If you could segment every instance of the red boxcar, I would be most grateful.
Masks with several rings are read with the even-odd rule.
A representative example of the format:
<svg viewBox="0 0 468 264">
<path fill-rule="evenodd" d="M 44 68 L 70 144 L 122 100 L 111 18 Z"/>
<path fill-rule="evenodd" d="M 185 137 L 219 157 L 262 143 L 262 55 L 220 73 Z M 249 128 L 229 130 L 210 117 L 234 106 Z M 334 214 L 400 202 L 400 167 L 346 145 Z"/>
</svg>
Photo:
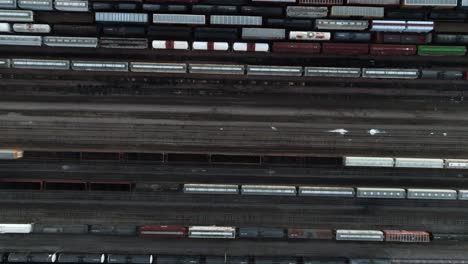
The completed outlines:
<svg viewBox="0 0 468 264">
<path fill-rule="evenodd" d="M 323 43 L 322 46 L 322 53 L 325 54 L 347 55 L 364 55 L 369 53 L 369 46 L 368 44 L 356 43 Z"/>
<path fill-rule="evenodd" d="M 87 184 L 85 181 L 73 180 L 46 180 L 44 183 L 44 189 L 47 190 L 86 190 L 87 188 Z"/>
<path fill-rule="evenodd" d="M 139 227 L 139 232 L 138 232 L 140 236 L 147 236 L 158 237 L 169 238 L 173 237 L 174 238 L 178 238 L 187 237 L 187 228 L 183 226 L 171 226 L 151 225 L 147 225 Z"/>
<path fill-rule="evenodd" d="M 284 42 L 276 42 L 274 43 L 273 44 L 273 52 L 295 53 L 303 53 L 316 54 L 321 52 L 321 47 L 320 43 L 306 43 Z"/>
<path fill-rule="evenodd" d="M 387 56 L 395 55 L 398 56 L 411 55 L 415 55 L 417 52 L 417 46 L 415 45 L 402 45 L 382 44 L 371 44 L 370 49 L 370 55 Z"/>
<path fill-rule="evenodd" d="M 333 239 L 333 232 L 332 230 L 324 229 L 288 229 L 288 238 L 291 239 L 325 239 L 329 240 Z"/>
<path fill-rule="evenodd" d="M 428 232 L 422 231 L 417 231 L 395 230 L 384 230 L 385 237 L 385 241 L 392 242 L 416 243 L 426 243 L 430 242 L 430 235 Z"/>
</svg>

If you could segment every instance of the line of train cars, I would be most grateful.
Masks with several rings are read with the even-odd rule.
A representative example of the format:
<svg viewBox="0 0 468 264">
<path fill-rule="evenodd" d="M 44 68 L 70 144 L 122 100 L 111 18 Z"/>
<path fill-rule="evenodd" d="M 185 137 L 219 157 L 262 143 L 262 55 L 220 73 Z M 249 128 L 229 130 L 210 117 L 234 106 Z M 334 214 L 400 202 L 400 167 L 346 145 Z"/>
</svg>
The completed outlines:
<svg viewBox="0 0 468 264">
<path fill-rule="evenodd" d="M 468 190 L 438 189 L 406 188 L 390 188 L 368 187 L 346 187 L 314 186 L 291 186 L 269 185 L 245 185 L 223 184 L 184 184 L 183 193 L 194 194 L 200 194 L 249 195 L 280 196 L 320 197 L 364 198 L 373 199 L 410 199 L 415 200 L 419 199 L 430 200 L 468 200 Z"/>
<path fill-rule="evenodd" d="M 450 169 L 468 169 L 468 159 L 439 159 L 417 158 L 403 158 L 381 157 L 366 157 L 348 156 L 344 156 L 343 159 L 343 165 L 351 167 L 385 167 L 408 168 L 419 168 Z"/>
<path fill-rule="evenodd" d="M 463 23 L 467 18 L 467 13 L 463 11 L 433 9 L 434 7 L 457 8 L 464 9 L 468 4 L 464 1 L 459 3 L 455 0 L 427 0 L 423 3 L 414 0 L 394 1 L 347 1 L 347 5 L 326 1 L 311 1 L 285 2 L 288 6 L 271 6 L 282 2 L 254 1 L 214 1 L 210 0 L 192 1 L 135 1 L 114 3 L 110 1 L 95 2 L 89 3 L 85 0 L 4 0 L 0 5 L 0 38 L 0 45 L 48 46 L 53 47 L 146 49 L 151 45 L 155 49 L 170 49 L 220 51 L 247 51 L 291 53 L 314 53 L 348 55 L 366 54 L 381 55 L 464 56 L 467 51 L 465 46 L 468 42 L 468 23 Z M 41 18 L 40 23 L 35 23 L 35 13 L 53 9 L 60 11 L 82 11 L 86 15 L 93 11 L 94 16 L 85 23 L 73 25 L 69 23 L 57 24 L 49 23 Z M 423 10 L 413 10 L 395 9 L 399 5 L 406 6 L 431 7 Z M 315 43 L 331 40 L 333 43 Z M 369 41 L 381 44 L 368 45 Z M 356 42 L 354 43 L 335 43 L 336 42 Z M 388 13 L 383 12 L 390 7 Z M 107 36 L 98 38 L 101 34 Z"/>
<path fill-rule="evenodd" d="M 414 243 L 427 243 L 434 239 L 437 240 L 448 240 L 447 238 L 455 239 L 457 235 L 461 238 L 467 239 L 468 235 L 464 234 L 437 234 L 431 236 L 431 233 L 423 231 L 391 230 L 381 230 L 315 229 L 286 228 L 244 227 L 207 226 L 156 225 L 145 225 L 141 226 L 129 225 L 95 225 L 73 224 L 0 224 L 0 233 L 5 234 L 68 234 L 81 235 L 85 234 L 96 235 L 135 236 L 166 239 L 171 238 L 212 239 L 267 239 L 282 240 L 286 239 L 295 240 L 321 240 L 354 241 L 391 242 Z"/>
<path fill-rule="evenodd" d="M 396 79 L 449 80 L 468 80 L 468 71 L 464 70 L 428 69 L 378 68 L 362 68 L 291 66 L 255 65 L 229 64 L 170 63 L 113 61 L 79 60 L 63 60 L 14 58 L 12 59 L 0 59 L 0 69 L 9 69 L 56 70 L 91 71 L 96 72 L 120 72 L 188 74 L 227 75 L 268 76 L 284 76 L 314 78 L 319 77 L 334 78 Z"/>
<path fill-rule="evenodd" d="M 178 255 L 146 254 L 124 254 L 82 253 L 37 253 L 9 252 L 11 253 L 1 254 L 3 263 L 79 263 L 100 264 L 104 263 L 113 264 L 394 264 L 398 263 L 417 264 L 426 263 L 449 264 L 462 264 L 466 261 L 458 259 L 443 261 L 435 259 L 406 259 L 368 258 L 352 259 L 336 257 L 324 258 L 289 256 L 232 256 L 228 255 L 220 256 Z"/>
</svg>

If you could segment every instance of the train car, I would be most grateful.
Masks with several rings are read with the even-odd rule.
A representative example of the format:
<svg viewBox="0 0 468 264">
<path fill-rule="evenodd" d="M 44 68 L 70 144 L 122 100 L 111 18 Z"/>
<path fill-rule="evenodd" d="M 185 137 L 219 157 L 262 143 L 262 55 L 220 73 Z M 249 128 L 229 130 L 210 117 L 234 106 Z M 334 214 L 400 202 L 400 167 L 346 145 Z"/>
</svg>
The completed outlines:
<svg viewBox="0 0 468 264">
<path fill-rule="evenodd" d="M 418 48 L 418 55 L 421 56 L 463 56 L 467 53 L 467 48 L 464 46 L 446 46 L 424 45 L 419 45 Z"/>
<path fill-rule="evenodd" d="M 392 242 L 413 243 L 429 243 L 430 241 L 430 235 L 428 232 L 420 231 L 395 230 L 383 230 L 385 237 L 385 241 L 388 242 Z"/>
<path fill-rule="evenodd" d="M 297 192 L 295 186 L 279 186 L 259 185 L 242 185 L 241 188 L 241 194 L 244 195 L 267 195 L 288 196 L 296 196 Z"/>
<path fill-rule="evenodd" d="M 108 235 L 127 236 L 133 236 L 137 234 L 137 227 L 132 225 L 91 225 L 89 231 L 90 234 L 97 235 Z"/>
<path fill-rule="evenodd" d="M 133 26 L 105 26 L 103 27 L 102 28 L 102 34 L 111 36 L 126 37 L 132 37 L 136 36 L 140 37 L 142 36 L 146 36 L 146 29 L 145 27 Z"/>
<path fill-rule="evenodd" d="M 364 188 L 361 187 L 357 188 L 357 193 L 356 197 L 361 198 L 374 198 L 393 199 L 405 199 L 406 197 L 406 190 L 401 188 Z"/>
<path fill-rule="evenodd" d="M 444 161 L 445 167 L 445 168 L 452 169 L 468 169 L 468 160 L 464 159 L 447 159 Z"/>
<path fill-rule="evenodd" d="M 239 194 L 239 186 L 237 185 L 212 184 L 184 184 L 184 188 L 183 189 L 184 193 L 194 193 L 213 194 Z"/>
<path fill-rule="evenodd" d="M 203 41 L 194 41 L 192 44 L 192 50 L 214 51 L 228 51 L 229 49 L 229 43 L 227 42 L 223 42 Z"/>
<path fill-rule="evenodd" d="M 0 179 L 0 189 L 21 190 L 39 190 L 37 191 L 43 190 L 43 184 L 42 180 L 30 179 L 26 179 L 22 180 L 18 179 Z"/>
<path fill-rule="evenodd" d="M 131 13 L 109 12 L 95 12 L 95 21 L 98 23 L 137 23 L 144 24 L 148 23 L 148 14 L 144 13 Z"/>
<path fill-rule="evenodd" d="M 168 5 L 154 4 L 149 4 L 145 2 L 143 2 L 142 9 L 146 11 L 161 13 L 185 13 L 189 12 L 189 9 L 187 5 L 182 5 L 178 4 L 174 5 L 170 4 Z"/>
<path fill-rule="evenodd" d="M 189 44 L 187 41 L 183 41 L 163 40 L 153 40 L 152 43 L 152 48 L 154 49 L 173 50 L 189 50 Z"/>
<path fill-rule="evenodd" d="M 348 264 L 348 260 L 345 258 L 331 257 L 333 258 L 317 258 L 307 257 L 303 257 L 303 264 Z"/>
<path fill-rule="evenodd" d="M 5 33 L 10 33 L 12 32 L 12 28 L 10 24 L 11 23 L 0 23 L 0 32 Z"/>
<path fill-rule="evenodd" d="M 340 230 L 336 230 L 336 240 L 339 241 L 368 241 L 383 242 L 384 240 L 384 235 L 382 231 L 374 230 L 348 230 L 338 229 Z"/>
<path fill-rule="evenodd" d="M 389 259 L 377 259 L 373 258 L 375 259 L 351 259 L 349 260 L 349 264 L 392 264 L 393 262 Z"/>
<path fill-rule="evenodd" d="M 32 11 L 26 10 L 0 10 L 0 21 L 9 22 L 34 22 L 34 14 Z"/>
<path fill-rule="evenodd" d="M 372 7 L 352 6 L 332 6 L 330 14 L 330 17 L 353 17 L 376 18 L 383 18 L 384 16 L 384 8 L 382 7 Z"/>
<path fill-rule="evenodd" d="M 238 231 L 239 238 L 245 238 L 266 239 L 283 239 L 285 236 L 285 230 L 281 228 L 272 228 L 252 227 L 240 227 Z"/>
<path fill-rule="evenodd" d="M 262 26 L 263 22 L 263 20 L 261 16 L 242 16 L 220 15 L 211 15 L 210 18 L 210 24 L 213 25 L 220 25 L 241 26 Z"/>
<path fill-rule="evenodd" d="M 12 58 L 11 63 L 12 68 L 19 69 L 30 69 L 53 70 L 69 70 L 70 68 L 70 61 L 66 60 L 55 60 L 33 59 L 13 59 Z"/>
<path fill-rule="evenodd" d="M 468 234 L 464 234 L 446 233 L 432 233 L 432 237 L 433 241 L 439 242 L 440 241 L 468 241 Z"/>
<path fill-rule="evenodd" d="M 220 15 L 234 15 L 238 14 L 239 10 L 237 6 L 227 5 L 213 5 L 200 4 L 196 5 L 192 5 L 192 13 L 196 14 L 213 15 L 213 14 Z"/>
<path fill-rule="evenodd" d="M 8 254 L 7 261 L 10 263 L 52 263 L 56 262 L 57 258 L 57 254 L 55 253 L 23 253 L 13 252 Z"/>
<path fill-rule="evenodd" d="M 136 255 L 134 254 L 130 255 L 112 254 L 108 254 L 107 257 L 107 263 L 112 264 L 130 264 L 128 263 L 135 264 L 152 264 L 153 262 L 153 256 L 151 255 Z"/>
<path fill-rule="evenodd" d="M 273 27 L 292 29 L 298 29 L 307 30 L 313 28 L 314 24 L 313 20 L 307 19 L 294 19 L 288 18 L 284 19 L 278 18 L 267 18 L 266 21 L 266 26 L 275 28 Z"/>
<path fill-rule="evenodd" d="M 286 15 L 287 17 L 298 18 L 326 18 L 328 15 L 328 7 L 303 6 L 287 6 L 286 9 Z"/>
<path fill-rule="evenodd" d="M 411 188 L 407 190 L 407 198 L 410 199 L 421 199 L 440 200 L 457 200 L 457 191 L 455 190 L 441 189 L 419 189 Z"/>
<path fill-rule="evenodd" d="M 331 39 L 331 33 L 329 32 L 325 32 L 305 31 L 290 31 L 289 34 L 289 39 L 292 40 L 312 41 L 327 41 Z"/>
<path fill-rule="evenodd" d="M 59 11 L 74 12 L 88 12 L 89 10 L 89 1 L 87 0 L 55 0 L 54 3 L 54 8 Z"/>
<path fill-rule="evenodd" d="M 241 6 L 240 9 L 240 13 L 246 15 L 260 16 L 271 17 L 279 17 L 283 16 L 284 12 L 282 7 L 277 7 L 259 6 L 261 7 L 255 6 Z"/>
<path fill-rule="evenodd" d="M 394 32 L 417 33 L 428 33 L 434 30 L 434 21 L 415 21 L 393 20 L 372 20 L 371 27 L 371 31 L 386 32 Z"/>
<path fill-rule="evenodd" d="M 237 41 L 239 38 L 239 29 L 235 28 L 230 28 L 210 27 L 195 27 L 193 30 L 193 35 L 196 40 L 217 41 L 217 40 L 222 41 Z"/>
<path fill-rule="evenodd" d="M 321 53 L 321 45 L 318 43 L 307 43 L 287 42 L 274 42 L 272 46 L 272 48 L 273 52 L 282 53 L 302 53 L 313 54 L 317 54 Z"/>
<path fill-rule="evenodd" d="M 146 225 L 144 226 L 140 226 L 138 230 L 138 234 L 141 236 L 157 237 L 170 238 L 180 238 L 187 237 L 188 232 L 186 227 L 182 226 L 166 225 Z"/>
<path fill-rule="evenodd" d="M 75 37 L 55 36 L 46 36 L 43 38 L 43 42 L 45 46 L 54 47 L 66 47 L 87 48 L 97 48 L 98 44 L 98 38 L 94 37 Z"/>
<path fill-rule="evenodd" d="M 50 33 L 51 31 L 51 27 L 47 24 L 28 24 L 20 23 L 17 23 L 13 24 L 13 30 L 17 33 L 34 33 L 39 34 Z"/>
<path fill-rule="evenodd" d="M 298 196 L 311 196 L 332 197 L 354 197 L 355 193 L 354 188 L 346 187 L 315 187 L 299 186 Z"/>
<path fill-rule="evenodd" d="M 148 47 L 148 39 L 142 38 L 121 38 L 101 37 L 99 40 L 99 44 L 100 48 L 125 49 L 147 49 Z"/>
<path fill-rule="evenodd" d="M 361 43 L 323 43 L 322 46 L 322 53 L 324 54 L 335 55 L 345 55 L 349 56 L 358 55 L 365 55 L 369 53 L 369 44 Z"/>
<path fill-rule="evenodd" d="M 247 65 L 247 75 L 256 75 L 277 76 L 302 76 L 303 70 L 301 66 L 276 66 L 256 65 Z"/>
<path fill-rule="evenodd" d="M 434 43 L 439 44 L 468 44 L 468 34 L 435 34 L 434 37 Z"/>
<path fill-rule="evenodd" d="M 417 34 L 402 34 L 388 33 L 378 32 L 376 33 L 376 37 L 375 39 L 377 43 L 399 44 L 427 44 L 432 42 L 432 34 L 423 35 Z"/>
<path fill-rule="evenodd" d="M 347 4 L 356 5 L 367 5 L 386 6 L 399 6 L 400 4 L 400 0 L 347 0 Z"/>
<path fill-rule="evenodd" d="M 297 0 L 297 3 L 300 5 L 337 5 L 342 5 L 344 4 L 344 0 Z"/>
<path fill-rule="evenodd" d="M 458 0 L 423 0 L 425 1 L 417 0 L 402 0 L 402 5 L 406 7 L 443 7 L 452 8 L 457 7 L 458 3 Z"/>
<path fill-rule="evenodd" d="M 19 8 L 28 10 L 47 11 L 52 11 L 53 9 L 53 0 L 17 0 L 17 4 Z"/>
<path fill-rule="evenodd" d="M 265 40 L 281 40 L 286 38 L 286 30 L 284 29 L 270 28 L 248 28 L 244 27 L 243 29 L 242 27 L 242 39 L 248 40 L 252 39 Z"/>
<path fill-rule="evenodd" d="M 10 59 L 0 59 L 0 68 L 10 68 L 11 64 L 11 63 Z M 2 159 L 4 158 L 1 158 L 2 154 L 1 150 L 2 151 L 1 149 L 0 151 L 0 159 Z M 10 159 L 12 158 L 7 158 Z"/>
<path fill-rule="evenodd" d="M 295 257 L 255 257 L 255 263 L 258 264 L 298 264 L 297 258 Z"/>
<path fill-rule="evenodd" d="M 100 29 L 101 28 L 95 25 L 78 25 L 74 24 L 72 25 L 53 25 L 53 32 L 58 35 L 63 36 L 98 36 Z"/>
<path fill-rule="evenodd" d="M 344 157 L 343 158 L 343 165 L 346 166 L 351 166 L 370 167 L 394 167 L 394 160 L 393 158 L 383 157 L 358 157 L 346 156 Z"/>
<path fill-rule="evenodd" d="M 15 9 L 17 6 L 17 0 L 3 0 L 1 1 L 0 2 L 0 8 L 11 9 Z"/>
<path fill-rule="evenodd" d="M 137 62 L 131 62 L 130 65 L 130 71 L 135 72 L 144 72 L 165 73 L 187 73 L 187 64 L 181 63 L 157 63 Z"/>
<path fill-rule="evenodd" d="M 0 160 L 7 160 L 18 159 L 22 158 L 24 153 L 23 150 L 9 149 L 0 149 Z M 7 61 L 3 64 L 9 64 L 9 61 Z"/>
<path fill-rule="evenodd" d="M 200 257 L 198 256 L 180 256 L 162 255 L 158 255 L 156 258 L 156 263 L 161 264 L 200 264 L 201 262 Z"/>
<path fill-rule="evenodd" d="M 468 15 L 464 12 L 458 11 L 448 11 L 432 10 L 429 15 L 429 19 L 437 21 L 458 21 L 463 22 L 467 19 Z"/>
<path fill-rule="evenodd" d="M 361 77 L 361 69 L 359 68 L 352 68 L 330 67 L 305 67 L 304 72 L 304 76 L 309 77 L 329 77 L 350 78 L 357 78 Z"/>
<path fill-rule="evenodd" d="M 192 34 L 192 30 L 190 27 L 182 26 L 148 26 L 147 29 L 146 33 L 147 37 L 154 39 L 166 39 L 177 40 L 182 41 L 191 38 Z M 194 29 L 197 31 L 198 27 Z M 199 38 L 197 37 L 197 39 L 201 39 Z"/>
<path fill-rule="evenodd" d="M 381 56 L 409 56 L 416 55 L 417 51 L 417 46 L 415 45 L 404 45 L 384 44 L 371 44 L 370 47 L 370 55 Z"/>
<path fill-rule="evenodd" d="M 290 239 L 305 239 L 324 240 L 332 240 L 333 238 L 333 231 L 329 229 L 288 229 L 287 232 L 287 237 Z"/>
<path fill-rule="evenodd" d="M 439 33 L 468 33 L 468 23 L 447 22 L 439 22 L 439 20 L 436 24 L 435 23 L 434 32 Z"/>
<path fill-rule="evenodd" d="M 422 21 L 427 19 L 428 14 L 427 10 L 423 9 L 391 9 L 386 12 L 386 16 L 384 16 L 388 19 L 395 20 L 418 20 Z"/>
<path fill-rule="evenodd" d="M 240 75 L 244 75 L 245 71 L 245 67 L 244 65 L 240 65 L 208 64 L 189 64 L 189 73 L 198 74 L 219 74 Z M 235 189 L 233 188 L 229 187 L 225 190 L 226 192 L 229 190 L 233 191 Z M 215 193 L 213 188 L 208 188 L 213 190 L 212 194 L 213 193 Z M 223 187 L 219 187 L 219 190 L 223 189 Z M 218 185 L 221 186 L 230 186 L 228 185 Z M 216 184 L 212 186 L 217 186 Z M 216 189 L 218 187 L 213 187 Z M 201 187 L 200 190 L 202 189 Z"/>
<path fill-rule="evenodd" d="M 239 42 L 235 42 L 232 47 L 233 47 L 233 51 L 239 52 L 269 52 L 269 44 L 267 43 L 251 43 Z"/>
<path fill-rule="evenodd" d="M 83 71 L 112 71 L 127 72 L 128 70 L 128 63 L 126 62 L 122 62 L 100 61 L 73 61 L 72 60 L 71 65 L 72 70 Z"/>
<path fill-rule="evenodd" d="M 85 254 L 65 253 L 60 253 L 57 259 L 58 264 L 59 263 L 82 263 L 99 264 L 104 263 L 106 259 L 104 254 Z"/>
<path fill-rule="evenodd" d="M 58 234 L 87 234 L 88 232 L 88 225 L 82 224 L 34 224 L 32 233 L 37 233 Z"/>
<path fill-rule="evenodd" d="M 315 28 L 321 30 L 333 30 L 354 31 L 360 31 L 367 30 L 369 27 L 369 22 L 366 20 L 350 20 L 330 19 L 317 19 L 315 22 Z"/>
<path fill-rule="evenodd" d="M 387 79 L 418 79 L 420 75 L 420 73 L 419 69 L 400 69 L 380 68 L 363 68 L 362 71 L 362 77 L 364 78 Z"/>
<path fill-rule="evenodd" d="M 422 70 L 421 71 L 421 79 L 427 79 L 448 80 L 462 80 L 465 74 L 461 71 L 447 70 L 428 70 L 424 69 Z"/>
<path fill-rule="evenodd" d="M 33 228 L 33 224 L 5 224 L 1 223 L 0 226 L 0 234 L 5 234 L 9 233 L 16 234 L 23 234 L 32 233 Z"/>
<path fill-rule="evenodd" d="M 206 24 L 206 20 L 205 15 L 200 15 L 180 14 L 153 14 L 153 23 L 158 24 L 176 24 L 197 25 L 204 25 Z"/>
<path fill-rule="evenodd" d="M 42 37 L 40 36 L 17 35 L 16 35 L 0 35 L 0 45 L 4 45 L 23 46 L 41 46 L 42 44 Z"/>
<path fill-rule="evenodd" d="M 395 158 L 395 167 L 408 168 L 443 168 L 444 166 L 444 161 L 441 159 L 434 159 L 414 158 Z"/>
<path fill-rule="evenodd" d="M 191 238 L 204 238 L 225 239 L 235 239 L 236 235 L 236 231 L 235 227 L 230 227 L 208 226 L 190 226 L 188 230 L 188 237 Z"/>
<path fill-rule="evenodd" d="M 88 185 L 86 181 L 74 180 L 47 180 L 43 182 L 44 187 L 42 188 L 45 190 L 67 190 L 80 191 L 84 191 L 88 189 Z"/>
<path fill-rule="evenodd" d="M 359 42 L 366 43 L 371 42 L 372 36 L 372 34 L 368 32 L 334 32 L 333 35 L 333 40 L 336 42 Z"/>
</svg>

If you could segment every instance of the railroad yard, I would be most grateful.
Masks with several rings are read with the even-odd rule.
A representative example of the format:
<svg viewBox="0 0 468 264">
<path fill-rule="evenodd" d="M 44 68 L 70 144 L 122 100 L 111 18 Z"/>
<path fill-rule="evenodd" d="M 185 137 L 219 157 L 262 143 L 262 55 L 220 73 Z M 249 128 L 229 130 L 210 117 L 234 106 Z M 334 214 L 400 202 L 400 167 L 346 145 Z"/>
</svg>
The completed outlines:
<svg viewBox="0 0 468 264">
<path fill-rule="evenodd" d="M 468 264 L 468 109 L 464 97 L 468 84 L 468 0 L 0 0 L 0 264 L 445 264 Z"/>
</svg>

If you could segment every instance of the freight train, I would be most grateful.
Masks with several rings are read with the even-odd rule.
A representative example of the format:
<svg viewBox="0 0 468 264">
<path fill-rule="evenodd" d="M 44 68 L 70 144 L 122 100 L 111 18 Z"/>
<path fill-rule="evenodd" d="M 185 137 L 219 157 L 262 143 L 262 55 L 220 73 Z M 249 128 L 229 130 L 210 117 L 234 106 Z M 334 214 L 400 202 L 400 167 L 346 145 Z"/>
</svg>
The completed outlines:
<svg viewBox="0 0 468 264">
<path fill-rule="evenodd" d="M 320 77 L 378 79 L 408 79 L 413 80 L 417 79 L 428 80 L 468 80 L 468 71 L 464 70 L 420 69 L 388 68 L 356 68 L 334 67 L 294 66 L 260 65 L 224 64 L 174 63 L 161 62 L 111 61 L 81 60 L 62 60 L 40 59 L 14 58 L 12 59 L 0 59 L 1 68 L 6 69 L 10 68 L 17 69 L 46 70 L 62 70 L 104 72 L 166 73 L 189 74 L 228 75 L 265 76 L 283 76 L 313 78 Z"/>
<path fill-rule="evenodd" d="M 385 242 L 420 243 L 427 243 L 431 241 L 431 233 L 423 231 L 389 230 L 357 230 L 339 229 L 335 230 L 329 229 L 274 228 L 256 227 L 200 226 L 160 225 L 146 225 L 140 226 L 124 225 L 96 225 L 74 224 L 0 224 L 0 234 L 79 234 L 102 235 L 135 236 L 158 238 L 166 239 L 171 238 L 214 239 L 267 239 L 280 240 L 284 239 L 299 240 L 325 240 L 348 241 L 370 241 Z"/>
</svg>

